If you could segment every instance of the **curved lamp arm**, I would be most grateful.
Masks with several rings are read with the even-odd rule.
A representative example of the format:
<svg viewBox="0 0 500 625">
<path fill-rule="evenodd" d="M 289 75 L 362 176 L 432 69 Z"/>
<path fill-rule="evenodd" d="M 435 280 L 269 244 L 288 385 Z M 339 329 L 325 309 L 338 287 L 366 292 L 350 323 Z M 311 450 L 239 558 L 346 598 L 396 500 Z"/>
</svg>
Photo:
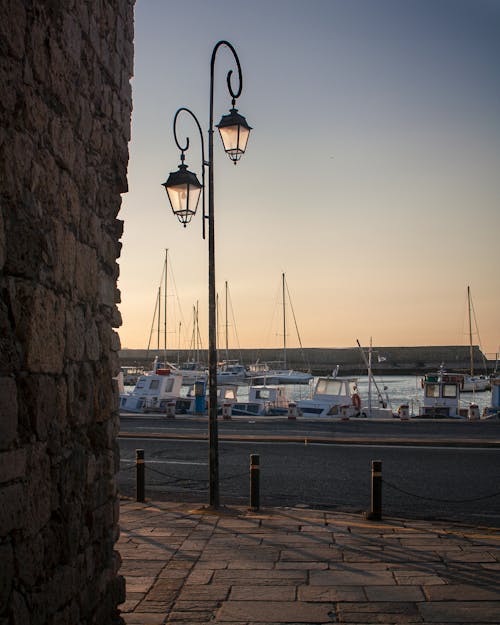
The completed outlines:
<svg viewBox="0 0 500 625">
<path fill-rule="evenodd" d="M 173 131 L 175 143 L 181 152 L 181 160 L 184 161 L 184 154 L 189 148 L 190 141 L 188 136 L 185 140 L 185 145 L 181 145 L 179 141 L 176 128 L 178 116 L 183 112 L 188 113 L 192 118 L 194 120 L 199 132 L 201 149 L 202 163 L 202 212 L 203 216 L 202 223 L 202 235 L 205 240 L 205 221 L 207 217 L 205 206 L 205 167 L 210 165 L 205 159 L 205 146 L 203 132 L 200 124 L 194 113 L 189 109 L 185 107 L 181 107 L 176 112 L 173 121 Z"/>
</svg>

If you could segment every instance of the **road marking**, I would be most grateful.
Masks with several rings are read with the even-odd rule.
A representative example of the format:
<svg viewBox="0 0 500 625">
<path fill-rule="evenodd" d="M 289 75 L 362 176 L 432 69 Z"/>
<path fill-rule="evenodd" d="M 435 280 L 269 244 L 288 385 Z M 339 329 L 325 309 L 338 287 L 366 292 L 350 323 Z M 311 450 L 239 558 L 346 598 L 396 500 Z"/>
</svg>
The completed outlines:
<svg viewBox="0 0 500 625">
<path fill-rule="evenodd" d="M 178 460 L 145 460 L 144 463 L 151 464 L 176 464 L 183 465 L 204 466 L 208 466 L 208 462 L 197 462 Z M 129 459 L 121 458 L 120 463 L 135 464 L 135 459 Z"/>
</svg>

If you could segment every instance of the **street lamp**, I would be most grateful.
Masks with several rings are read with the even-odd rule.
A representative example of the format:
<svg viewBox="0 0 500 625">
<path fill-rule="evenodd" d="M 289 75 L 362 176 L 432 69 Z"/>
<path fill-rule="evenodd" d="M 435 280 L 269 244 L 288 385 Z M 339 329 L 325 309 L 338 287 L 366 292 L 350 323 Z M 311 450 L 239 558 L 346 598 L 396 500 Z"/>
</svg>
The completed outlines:
<svg viewBox="0 0 500 625">
<path fill-rule="evenodd" d="M 208 220 L 209 276 L 209 348 L 208 352 L 209 376 L 209 416 L 208 423 L 209 445 L 209 505 L 214 508 L 219 507 L 219 479 L 217 413 L 217 367 L 215 264 L 213 172 L 214 168 L 213 149 L 213 135 L 214 71 L 216 55 L 221 46 L 226 46 L 233 54 L 238 69 L 238 89 L 234 92 L 231 81 L 232 69 L 227 73 L 227 87 L 232 100 L 232 107 L 229 113 L 224 115 L 217 126 L 226 152 L 231 160 L 236 164 L 245 152 L 251 128 L 234 107 L 236 101 L 242 90 L 242 76 L 240 63 L 235 50 L 229 42 L 222 40 L 215 45 L 212 53 L 210 71 L 209 127 L 208 132 L 208 160 L 205 160 L 205 147 L 203 133 L 198 120 L 192 111 L 184 107 L 178 109 L 174 117 L 173 126 L 174 139 L 181 153 L 181 162 L 178 171 L 171 173 L 164 184 L 173 212 L 184 226 L 189 222 L 196 212 L 201 194 L 203 214 L 203 238 L 205 238 L 205 220 Z M 187 113 L 194 119 L 201 138 L 202 164 L 202 181 L 201 185 L 195 173 L 190 172 L 184 163 L 185 153 L 189 147 L 189 137 L 183 144 L 179 143 L 176 131 L 177 118 L 181 112 Z M 208 211 L 205 210 L 205 167 L 208 171 Z"/>
</svg>

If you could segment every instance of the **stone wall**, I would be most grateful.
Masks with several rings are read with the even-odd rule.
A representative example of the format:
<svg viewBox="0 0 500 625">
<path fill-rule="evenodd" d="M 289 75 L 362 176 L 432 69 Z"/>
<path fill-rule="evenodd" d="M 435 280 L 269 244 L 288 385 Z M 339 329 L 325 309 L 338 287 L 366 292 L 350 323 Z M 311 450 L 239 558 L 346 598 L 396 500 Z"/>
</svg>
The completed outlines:
<svg viewBox="0 0 500 625">
<path fill-rule="evenodd" d="M 116 605 L 123 599 L 124 586 L 114 545 L 118 535 L 118 504 L 115 475 L 120 463 L 117 445 L 117 389 L 112 377 L 117 374 L 119 341 L 113 327 L 119 327 L 117 280 L 122 222 L 116 219 L 125 190 L 130 126 L 133 23 L 133 0 L 0 0 L 0 507 L 0 625 L 104 625 L 121 622 Z"/>
</svg>

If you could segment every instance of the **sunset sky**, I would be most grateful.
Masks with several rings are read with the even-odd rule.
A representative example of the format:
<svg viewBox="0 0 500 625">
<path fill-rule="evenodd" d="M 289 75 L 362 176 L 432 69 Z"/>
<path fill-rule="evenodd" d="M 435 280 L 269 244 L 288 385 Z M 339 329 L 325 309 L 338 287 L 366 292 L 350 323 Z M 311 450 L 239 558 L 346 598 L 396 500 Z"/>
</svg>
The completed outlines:
<svg viewBox="0 0 500 625">
<path fill-rule="evenodd" d="M 246 153 L 235 168 L 215 136 L 216 282 L 224 317 L 224 282 L 229 284 L 232 308 L 230 347 L 278 347 L 284 342 L 279 322 L 281 274 L 285 272 L 303 347 L 349 347 L 372 340 L 378 346 L 467 345 L 466 290 L 470 284 L 479 331 L 473 338 L 490 355 L 500 349 L 500 0 L 192 0 L 188 3 L 159 0 L 137 0 L 135 14 L 135 67 L 128 191 L 119 217 L 125 221 L 119 283 L 123 324 L 120 331 L 122 347 L 147 347 L 165 251 L 169 249 L 168 346 L 188 348 L 192 332 L 192 308 L 198 302 L 202 343 L 207 346 L 208 244 L 201 237 L 201 214 L 185 229 L 172 213 L 162 184 L 180 162 L 171 124 L 178 107 L 190 107 L 207 133 L 210 59 L 214 45 L 222 38 L 231 42 L 238 53 L 243 73 L 243 90 L 236 106 L 253 128 Z M 218 51 L 215 78 L 215 123 L 231 106 L 225 74 L 236 67 L 228 50 Z M 202 178 L 198 131 L 187 117 L 179 124 L 179 135 L 192 139 L 185 163 Z M 287 345 L 298 346 L 291 308 L 287 303 Z"/>
</svg>

